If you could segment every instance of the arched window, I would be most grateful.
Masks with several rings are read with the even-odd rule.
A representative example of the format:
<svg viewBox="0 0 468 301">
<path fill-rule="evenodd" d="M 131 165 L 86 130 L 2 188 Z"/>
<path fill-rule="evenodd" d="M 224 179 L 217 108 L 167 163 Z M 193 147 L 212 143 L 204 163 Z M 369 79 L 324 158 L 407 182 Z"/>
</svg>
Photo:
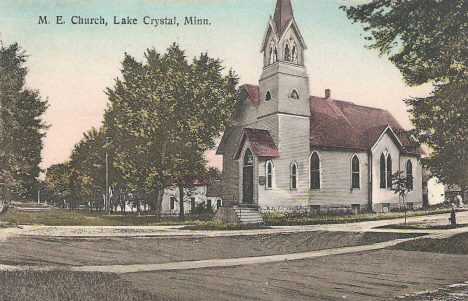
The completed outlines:
<svg viewBox="0 0 468 301">
<path fill-rule="evenodd" d="M 297 189 L 297 164 L 294 160 L 291 164 L 290 179 L 291 189 Z"/>
<path fill-rule="evenodd" d="M 352 168 L 352 186 L 353 190 L 354 188 L 359 189 L 360 187 L 360 169 L 359 158 L 356 156 L 358 155 L 354 155 L 352 159 L 351 170 Z"/>
<path fill-rule="evenodd" d="M 272 161 L 268 161 L 266 165 L 266 187 L 267 189 L 271 189 L 272 188 L 273 176 L 273 166 Z"/>
<path fill-rule="evenodd" d="M 288 43 L 286 43 L 285 47 L 284 60 L 286 61 L 290 61 L 291 59 L 290 48 Z"/>
<path fill-rule="evenodd" d="M 313 152 L 310 158 L 310 189 L 320 189 L 320 159 L 317 153 L 318 152 Z"/>
<path fill-rule="evenodd" d="M 276 44 L 274 39 L 271 39 L 269 53 L 269 64 L 274 64 L 272 63 L 276 62 L 277 50 L 275 44 Z"/>
<path fill-rule="evenodd" d="M 290 94 L 290 98 L 293 99 L 297 100 L 299 99 L 299 95 L 297 91 L 297 90 L 294 89 Z"/>
<path fill-rule="evenodd" d="M 386 188 L 386 164 L 385 155 L 382 153 L 380 157 L 380 188 Z"/>
<path fill-rule="evenodd" d="M 270 92 L 269 90 L 266 94 L 265 98 L 265 102 L 266 100 L 267 102 L 271 100 L 272 97 Z"/>
<path fill-rule="evenodd" d="M 297 64 L 298 62 L 298 49 L 295 43 L 294 42 L 292 49 L 292 62 Z"/>
<path fill-rule="evenodd" d="M 392 159 L 390 154 L 388 154 L 387 159 L 387 187 L 389 190 L 392 186 Z"/>
<path fill-rule="evenodd" d="M 406 171 L 407 187 L 408 189 L 413 190 L 413 170 L 412 163 L 409 159 L 406 164 Z"/>
<path fill-rule="evenodd" d="M 278 62 L 278 51 L 277 47 L 275 47 L 274 54 L 274 62 Z"/>
<path fill-rule="evenodd" d="M 380 188 L 386 189 L 385 188 L 391 189 L 392 185 L 392 160 L 391 155 L 387 152 L 382 154 L 380 158 Z"/>
<path fill-rule="evenodd" d="M 244 155 L 244 166 L 252 166 L 254 162 L 253 159 L 253 155 L 250 149 L 251 148 L 247 148 L 247 149 Z"/>
</svg>

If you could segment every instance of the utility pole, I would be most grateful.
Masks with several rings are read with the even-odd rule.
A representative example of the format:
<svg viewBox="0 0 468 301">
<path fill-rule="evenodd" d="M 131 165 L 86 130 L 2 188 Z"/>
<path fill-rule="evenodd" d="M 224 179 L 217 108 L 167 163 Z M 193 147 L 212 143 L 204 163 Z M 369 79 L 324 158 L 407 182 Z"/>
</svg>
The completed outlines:
<svg viewBox="0 0 468 301">
<path fill-rule="evenodd" d="M 105 190 L 106 189 L 105 195 L 106 207 L 106 211 L 109 215 L 110 213 L 110 208 L 109 191 L 109 178 L 108 161 L 108 152 L 106 148 L 106 184 Z"/>
</svg>

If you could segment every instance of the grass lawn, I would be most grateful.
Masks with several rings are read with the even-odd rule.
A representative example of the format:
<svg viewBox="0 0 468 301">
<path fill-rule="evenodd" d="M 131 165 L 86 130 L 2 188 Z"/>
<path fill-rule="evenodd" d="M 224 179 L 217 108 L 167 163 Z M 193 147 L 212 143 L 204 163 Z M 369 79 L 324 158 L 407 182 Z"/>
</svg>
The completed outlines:
<svg viewBox="0 0 468 301">
<path fill-rule="evenodd" d="M 33 225 L 56 226 L 139 226 L 162 225 L 185 224 L 191 224 L 190 220 L 183 222 L 179 221 L 178 217 L 174 216 L 170 217 L 164 217 L 158 222 L 154 215 L 138 215 L 130 213 L 123 215 L 110 215 L 103 213 L 92 212 L 88 210 L 78 210 L 72 211 L 61 209 L 53 209 L 49 210 L 32 212 L 15 210 L 17 209 L 11 208 L 0 217 L 0 221 L 4 224 L 11 225 Z"/>
<path fill-rule="evenodd" d="M 37 301 L 90 300 L 138 301 L 149 300 L 162 300 L 149 293 L 136 289 L 133 285 L 120 279 L 118 276 L 110 274 L 94 273 L 85 273 L 65 271 L 36 272 L 30 271 L 12 272 L 0 271 L 0 281 L 1 285 L 0 296 L 0 300 L 5 301 L 21 300 L 26 301 L 32 300 Z"/>
<path fill-rule="evenodd" d="M 394 219 L 403 218 L 405 214 L 402 212 L 397 212 L 377 214 L 372 213 L 364 214 L 347 214 L 343 215 L 329 214 L 312 214 L 308 213 L 300 214 L 287 214 L 271 212 L 263 215 L 265 225 L 272 226 L 297 225 L 331 224 L 346 223 L 351 223 L 369 221 L 373 221 Z M 450 213 L 450 209 L 432 209 L 430 210 L 408 211 L 406 216 L 411 217 L 429 215 Z"/>
<path fill-rule="evenodd" d="M 468 255 L 468 233 L 462 233 L 445 239 L 438 239 L 424 238 L 412 241 L 405 242 L 392 247 L 392 249 L 408 251 L 415 251 L 435 253 L 448 254 Z"/>
<path fill-rule="evenodd" d="M 163 216 L 159 222 L 154 215 L 139 215 L 132 213 L 110 215 L 87 210 L 79 210 L 71 211 L 63 209 L 50 208 L 50 210 L 36 211 L 23 211 L 18 208 L 9 208 L 0 218 L 1 225 L 15 225 L 74 226 L 143 226 L 166 225 L 187 225 L 187 228 L 193 230 L 234 230 L 245 229 L 245 227 L 235 224 L 226 224 L 212 221 L 212 215 L 194 216 L 187 215 L 185 221 L 180 221 L 177 216 Z M 384 220 L 400 218 L 404 217 L 404 213 L 394 212 L 395 213 L 377 214 L 349 214 L 345 215 L 323 214 L 293 214 L 269 213 L 263 214 L 264 222 L 264 226 L 310 225 L 319 224 L 352 223 L 356 222 Z M 449 213 L 450 209 L 434 209 L 428 210 L 410 211 L 407 217 Z"/>
</svg>

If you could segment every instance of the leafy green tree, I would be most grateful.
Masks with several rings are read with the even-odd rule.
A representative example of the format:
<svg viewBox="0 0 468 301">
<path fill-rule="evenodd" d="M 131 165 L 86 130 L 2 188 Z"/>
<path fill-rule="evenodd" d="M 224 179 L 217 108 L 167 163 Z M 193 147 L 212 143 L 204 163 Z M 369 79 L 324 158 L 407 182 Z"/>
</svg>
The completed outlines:
<svg viewBox="0 0 468 301">
<path fill-rule="evenodd" d="M 405 101 L 409 106 L 415 128 L 413 132 L 417 139 L 431 148 L 432 152 L 429 158 L 423 160 L 424 165 L 436 176 L 447 184 L 458 184 L 465 190 L 468 173 L 468 108 L 467 104 L 468 72 L 468 1 L 439 0 L 435 1 L 401 1 L 374 0 L 370 3 L 349 7 L 342 7 L 352 21 L 364 24 L 364 30 L 368 34 L 369 48 L 379 50 L 381 55 L 387 55 L 389 59 L 401 72 L 406 83 L 411 86 L 416 86 L 430 82 L 435 86 L 432 95 L 426 98 L 412 98 Z"/>
<path fill-rule="evenodd" d="M 64 162 L 66 163 L 57 164 L 50 166 L 46 171 L 46 177 L 44 183 L 44 188 L 43 199 L 44 199 L 51 203 L 58 204 L 63 204 L 64 201 L 69 200 L 72 194 L 71 189 L 70 181 L 71 177 L 71 171 L 70 162 Z"/>
<path fill-rule="evenodd" d="M 111 104 L 105 115 L 105 122 L 110 140 L 110 146 L 115 152 L 113 164 L 132 189 L 143 191 L 152 198 L 152 206 L 159 216 L 164 187 L 175 184 L 182 186 L 189 184 L 205 171 L 204 152 L 215 146 L 214 141 L 224 129 L 224 125 L 228 119 L 235 101 L 237 78 L 231 70 L 226 76 L 222 74 L 223 68 L 219 60 L 211 58 L 205 53 L 188 62 L 184 52 L 175 43 L 162 55 L 152 48 L 145 53 L 146 62 L 138 62 L 127 53 L 122 64 L 122 78 L 117 79 L 113 88 L 107 90 Z"/>
<path fill-rule="evenodd" d="M 71 175 L 70 182 L 72 193 L 76 199 L 82 200 L 88 197 L 103 195 L 106 190 L 105 186 L 106 173 L 105 166 L 106 162 L 105 135 L 104 131 L 93 128 L 84 134 L 82 139 L 75 147 L 70 158 Z"/>
<path fill-rule="evenodd" d="M 38 188 L 38 177 L 40 172 L 41 152 L 43 145 L 42 139 L 47 128 L 41 118 L 48 106 L 47 102 L 41 99 L 38 91 L 25 88 L 25 78 L 28 70 L 23 66 L 26 60 L 26 56 L 16 43 L 8 47 L 0 46 L 0 186 L 3 202 L 10 199 L 25 200 L 35 198 Z"/>
<path fill-rule="evenodd" d="M 409 192 L 412 191 L 411 185 L 409 185 L 410 181 L 412 184 L 412 178 L 407 177 L 403 171 L 400 170 L 398 171 L 392 175 L 392 187 L 391 189 L 395 192 L 393 193 L 398 194 L 400 202 L 402 202 L 405 214 L 405 224 L 406 226 L 407 219 L 407 215 L 406 198 Z"/>
</svg>

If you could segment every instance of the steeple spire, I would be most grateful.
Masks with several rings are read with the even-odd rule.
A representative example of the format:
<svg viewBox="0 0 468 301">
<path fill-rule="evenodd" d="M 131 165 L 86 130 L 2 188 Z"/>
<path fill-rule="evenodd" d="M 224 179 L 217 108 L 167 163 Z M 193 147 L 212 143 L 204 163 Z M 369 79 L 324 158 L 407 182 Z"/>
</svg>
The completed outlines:
<svg viewBox="0 0 468 301">
<path fill-rule="evenodd" d="M 287 23 L 292 19 L 293 19 L 293 13 L 292 9 L 291 0 L 277 0 L 277 1 L 274 18 L 276 25 L 278 34 L 281 35 L 283 32 L 285 28 Z"/>
</svg>

